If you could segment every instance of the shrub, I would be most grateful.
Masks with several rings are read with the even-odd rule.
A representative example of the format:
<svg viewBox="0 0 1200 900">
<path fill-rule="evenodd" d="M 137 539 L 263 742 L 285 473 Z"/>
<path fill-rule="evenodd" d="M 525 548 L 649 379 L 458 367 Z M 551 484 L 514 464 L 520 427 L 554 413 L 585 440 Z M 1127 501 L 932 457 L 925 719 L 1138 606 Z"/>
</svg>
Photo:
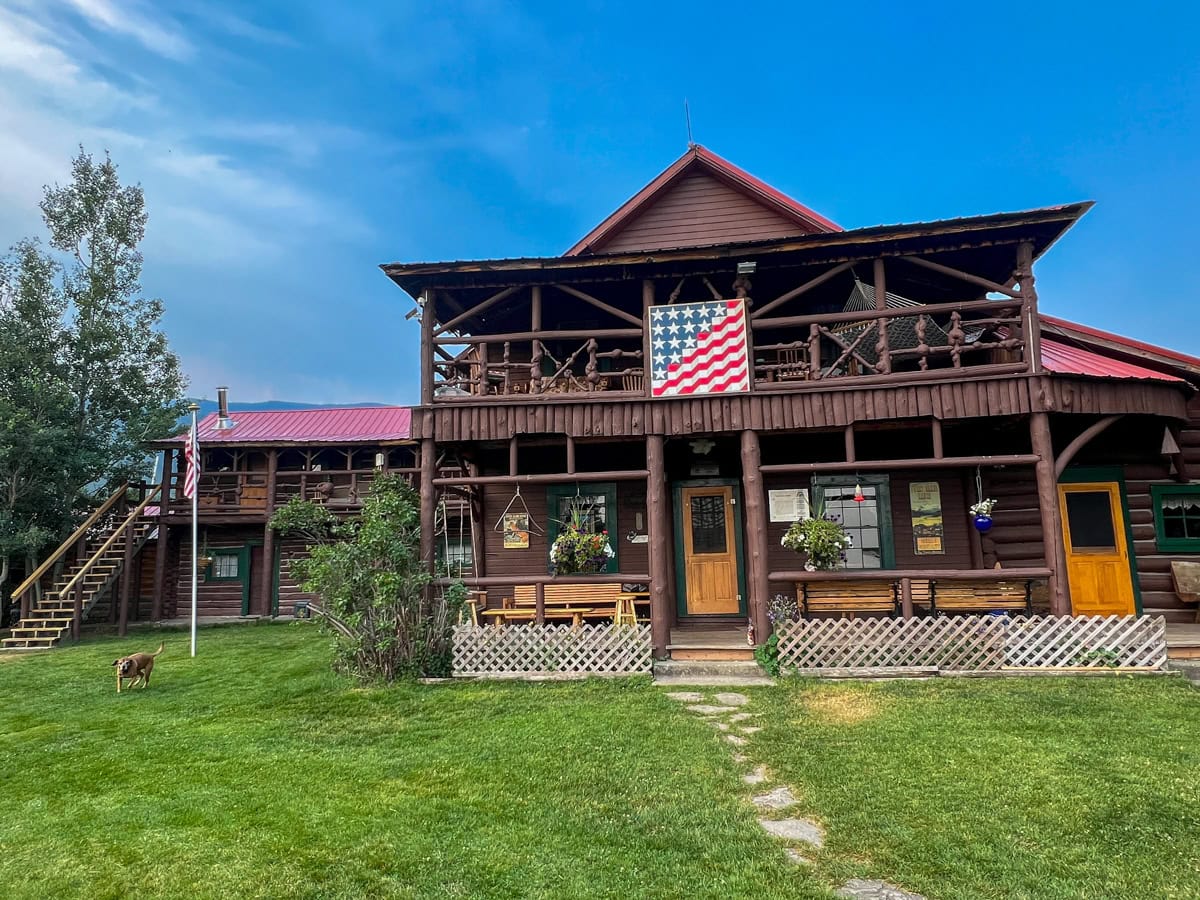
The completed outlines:
<svg viewBox="0 0 1200 900">
<path fill-rule="evenodd" d="M 443 590 L 429 590 L 431 577 L 420 557 L 419 496 L 402 477 L 383 475 L 375 480 L 360 515 L 342 522 L 320 505 L 296 498 L 280 509 L 270 524 L 282 534 L 305 538 L 308 554 L 292 563 L 291 570 L 304 589 L 315 594 L 321 602 L 313 607 L 321 622 L 335 634 L 336 667 L 365 679 L 393 680 L 397 678 L 448 675 L 451 668 L 452 630 L 467 594 L 460 581 Z"/>
</svg>

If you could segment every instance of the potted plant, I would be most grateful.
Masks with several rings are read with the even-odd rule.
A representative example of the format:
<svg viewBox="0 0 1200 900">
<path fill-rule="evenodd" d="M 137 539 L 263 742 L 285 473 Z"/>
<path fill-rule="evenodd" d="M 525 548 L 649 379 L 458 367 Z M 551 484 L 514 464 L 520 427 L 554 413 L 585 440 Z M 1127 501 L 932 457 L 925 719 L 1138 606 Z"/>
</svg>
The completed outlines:
<svg viewBox="0 0 1200 900">
<path fill-rule="evenodd" d="M 607 530 L 592 533 L 587 526 L 587 517 L 582 511 L 572 510 L 570 520 L 562 523 L 559 533 L 551 545 L 549 555 L 556 575 L 595 574 L 602 572 L 615 554 L 610 542 Z"/>
<path fill-rule="evenodd" d="M 993 524 L 992 515 L 992 511 L 997 502 L 993 499 L 988 498 L 980 500 L 971 506 L 970 510 L 975 528 L 981 533 L 985 533 L 990 530 Z"/>
<path fill-rule="evenodd" d="M 852 546 L 852 538 L 834 518 L 819 513 L 814 517 L 794 522 L 782 538 L 781 543 L 787 549 L 808 555 L 804 567 L 808 571 L 825 571 L 839 568 L 846 558 L 845 551 Z"/>
</svg>

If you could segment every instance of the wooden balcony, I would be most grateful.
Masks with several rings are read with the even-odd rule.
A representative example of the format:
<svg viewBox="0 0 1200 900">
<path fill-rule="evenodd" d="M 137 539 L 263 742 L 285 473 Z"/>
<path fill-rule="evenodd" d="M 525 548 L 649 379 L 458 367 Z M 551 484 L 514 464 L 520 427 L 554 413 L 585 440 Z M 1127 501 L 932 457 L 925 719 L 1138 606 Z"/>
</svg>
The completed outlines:
<svg viewBox="0 0 1200 900">
<path fill-rule="evenodd" d="M 275 472 L 273 496 L 269 485 L 270 477 L 267 471 L 202 473 L 199 479 L 197 505 L 200 516 L 264 518 L 270 509 L 275 509 L 298 497 L 319 503 L 334 511 L 357 511 L 379 472 L 373 469 L 325 471 Z M 191 503 L 182 493 L 182 474 L 176 472 L 170 480 L 170 498 L 166 511 L 171 515 L 190 515 Z M 411 478 L 415 476 L 415 470 L 408 469 L 399 471 Z"/>
<path fill-rule="evenodd" d="M 1020 299 L 908 305 L 896 308 L 789 316 L 768 316 L 769 307 L 748 316 L 752 373 L 750 391 L 793 391 L 844 384 L 847 388 L 950 378 L 957 380 L 1029 371 L 1031 361 Z M 434 338 L 437 353 L 432 370 L 434 403 L 477 401 L 519 402 L 531 398 L 577 400 L 580 395 L 597 394 L 647 398 L 654 397 L 644 364 L 650 343 L 642 327 L 587 332 L 568 330 Z"/>
</svg>

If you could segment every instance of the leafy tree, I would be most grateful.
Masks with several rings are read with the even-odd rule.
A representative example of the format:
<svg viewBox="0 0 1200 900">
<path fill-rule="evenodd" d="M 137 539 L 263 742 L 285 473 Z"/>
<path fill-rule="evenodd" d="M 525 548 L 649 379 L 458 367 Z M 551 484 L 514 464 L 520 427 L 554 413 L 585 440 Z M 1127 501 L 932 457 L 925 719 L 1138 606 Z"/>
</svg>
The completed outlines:
<svg viewBox="0 0 1200 900">
<path fill-rule="evenodd" d="M 447 591 L 429 591 L 430 576 L 420 557 L 418 494 L 401 476 L 385 475 L 375 479 L 360 516 L 342 522 L 316 503 L 295 498 L 276 512 L 270 525 L 284 535 L 303 537 L 309 543 L 307 556 L 292 562 L 292 571 L 304 588 L 321 598 L 316 612 L 336 636 L 337 666 L 363 678 L 391 681 L 401 677 L 450 675 L 452 629 L 467 593 L 460 582 Z"/>
<path fill-rule="evenodd" d="M 183 377 L 161 329 L 162 301 L 141 296 L 142 257 L 138 250 L 147 222 L 142 187 L 121 185 L 115 165 L 107 155 L 98 163 L 82 149 L 73 161 L 70 183 L 46 189 L 41 208 L 49 237 L 49 253 L 36 240 L 22 240 L 0 264 L 0 490 L 0 585 L 9 576 L 13 559 L 25 558 L 26 567 L 67 533 L 78 514 L 121 481 L 149 474 L 149 460 L 141 442 L 170 435 L 182 410 Z"/>
</svg>

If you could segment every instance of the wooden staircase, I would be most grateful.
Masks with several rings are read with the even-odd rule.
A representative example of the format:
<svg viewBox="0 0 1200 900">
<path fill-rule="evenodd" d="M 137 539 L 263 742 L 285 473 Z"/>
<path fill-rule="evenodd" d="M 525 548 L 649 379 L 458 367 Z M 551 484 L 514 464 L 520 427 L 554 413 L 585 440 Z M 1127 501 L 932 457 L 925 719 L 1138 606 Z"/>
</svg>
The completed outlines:
<svg viewBox="0 0 1200 900">
<path fill-rule="evenodd" d="M 0 640 L 0 650 L 19 651 L 46 649 L 56 646 L 69 633 L 74 632 L 98 601 L 117 586 L 127 558 L 131 559 L 144 545 L 155 527 L 152 520 L 144 516 L 145 508 L 158 493 L 152 490 L 131 512 L 128 505 L 128 485 L 123 485 L 12 594 L 13 598 L 22 600 L 22 619 L 12 628 L 10 636 Z M 49 576 L 53 582 L 39 593 L 37 589 Z M 59 562 L 61 575 L 51 574 Z"/>
</svg>

